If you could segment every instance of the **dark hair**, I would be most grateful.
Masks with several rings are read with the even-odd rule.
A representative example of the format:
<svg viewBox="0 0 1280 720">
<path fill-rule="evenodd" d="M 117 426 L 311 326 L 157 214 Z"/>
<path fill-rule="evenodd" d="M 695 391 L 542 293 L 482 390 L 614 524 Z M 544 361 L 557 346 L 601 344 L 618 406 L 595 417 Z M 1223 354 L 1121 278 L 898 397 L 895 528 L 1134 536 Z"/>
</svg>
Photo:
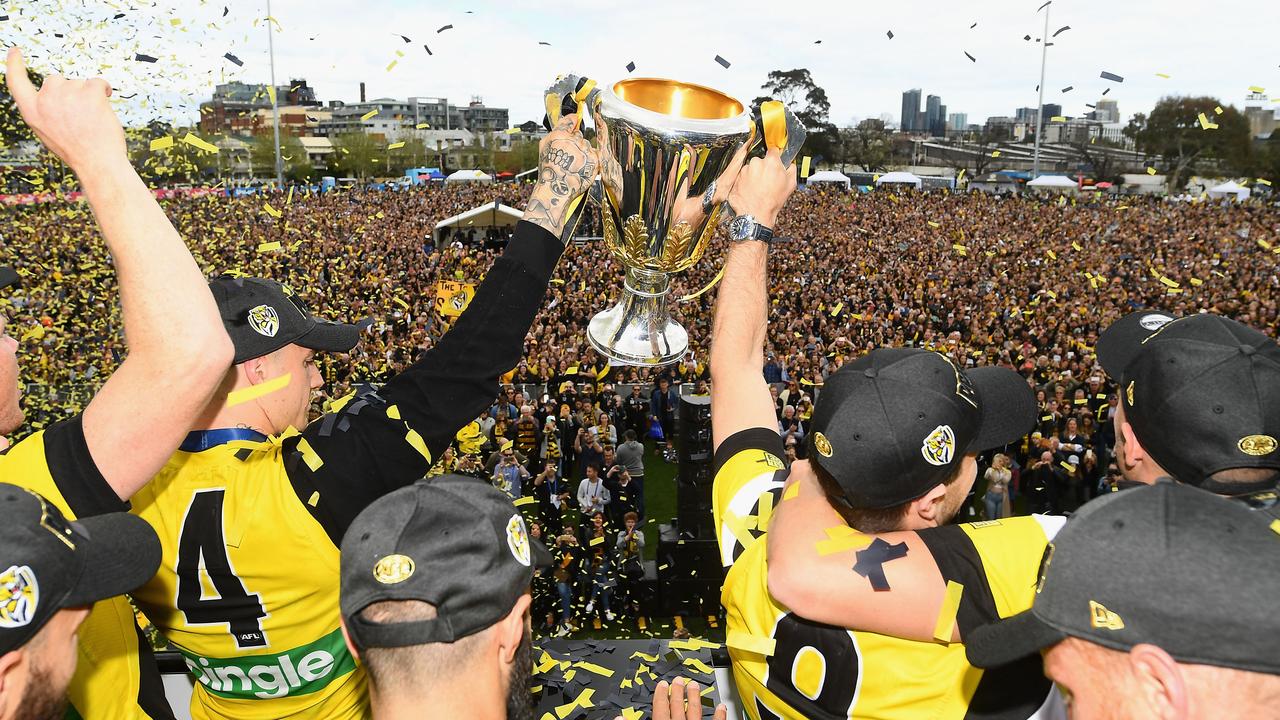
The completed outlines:
<svg viewBox="0 0 1280 720">
<path fill-rule="evenodd" d="M 629 521 L 627 520 L 638 522 L 639 517 L 637 513 L 633 511 L 628 511 L 623 517 L 624 522 Z"/>
<path fill-rule="evenodd" d="M 627 429 L 624 433 L 624 439 L 627 441 L 635 441 L 637 438 L 637 432 L 633 429 Z"/>
<path fill-rule="evenodd" d="M 902 521 L 914 499 L 886 508 L 854 508 L 844 499 L 845 494 L 838 481 L 828 471 L 810 460 L 809 464 L 830 504 L 849 526 L 863 533 L 881 533 L 900 530 Z M 958 466 L 956 471 L 942 483 L 949 486 L 959 478 L 962 469 Z"/>
</svg>

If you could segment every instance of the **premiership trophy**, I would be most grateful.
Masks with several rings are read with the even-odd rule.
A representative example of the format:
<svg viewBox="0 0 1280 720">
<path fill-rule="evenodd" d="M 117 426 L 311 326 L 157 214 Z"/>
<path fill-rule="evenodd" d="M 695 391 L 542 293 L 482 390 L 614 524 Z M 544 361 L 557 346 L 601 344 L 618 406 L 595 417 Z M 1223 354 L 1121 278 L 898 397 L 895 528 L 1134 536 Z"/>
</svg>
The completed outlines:
<svg viewBox="0 0 1280 720">
<path fill-rule="evenodd" d="M 782 102 L 768 101 L 755 113 L 735 99 L 710 88 L 671 80 L 642 78 L 625 79 L 603 89 L 588 79 L 565 75 L 546 92 L 547 122 L 552 127 L 564 113 L 575 112 L 593 120 L 600 163 L 600 179 L 590 197 L 600 205 L 604 240 L 612 255 L 626 267 L 622 299 L 613 307 L 597 314 L 589 323 L 587 337 L 594 349 L 618 365 L 658 366 L 678 361 L 688 349 L 687 331 L 668 316 L 667 301 L 671 277 L 699 262 L 722 215 L 733 212 L 725 202 L 739 171 L 752 154 L 763 154 L 767 147 L 780 148 L 784 164 L 791 164 L 806 136 L 804 128 Z M 586 202 L 572 212 L 565 234 L 571 236 Z"/>
</svg>

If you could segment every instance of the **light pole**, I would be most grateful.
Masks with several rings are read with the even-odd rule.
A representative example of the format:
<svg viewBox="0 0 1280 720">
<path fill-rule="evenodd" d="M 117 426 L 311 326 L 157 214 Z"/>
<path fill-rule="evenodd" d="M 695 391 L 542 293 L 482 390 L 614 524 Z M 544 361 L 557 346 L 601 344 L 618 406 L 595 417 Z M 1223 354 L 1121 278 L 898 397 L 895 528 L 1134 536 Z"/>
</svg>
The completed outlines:
<svg viewBox="0 0 1280 720">
<path fill-rule="evenodd" d="M 283 188 L 283 166 L 280 139 L 280 123 L 274 66 L 274 49 L 272 25 L 274 21 L 271 11 L 271 0 L 267 0 L 267 13 L 268 19 L 266 24 L 268 32 L 269 45 L 271 90 L 269 94 L 272 102 L 273 118 L 274 152 L 277 188 Z"/>
<path fill-rule="evenodd" d="M 1039 91 L 1036 132 L 1034 142 L 1033 167 L 1033 180 L 1039 176 L 1040 160 L 1040 149 L 1043 126 L 1043 101 L 1045 82 L 1045 71 L 1047 54 L 1050 5 L 1053 0 L 1049 0 L 1041 6 L 1045 13 L 1044 30 L 1042 37 L 1042 58 Z"/>
</svg>

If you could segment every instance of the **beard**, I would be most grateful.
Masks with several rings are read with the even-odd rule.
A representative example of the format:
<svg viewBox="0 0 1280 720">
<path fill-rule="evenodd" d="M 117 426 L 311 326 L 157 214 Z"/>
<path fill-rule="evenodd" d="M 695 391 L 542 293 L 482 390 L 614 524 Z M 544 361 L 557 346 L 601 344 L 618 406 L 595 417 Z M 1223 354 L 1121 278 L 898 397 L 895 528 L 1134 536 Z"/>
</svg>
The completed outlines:
<svg viewBox="0 0 1280 720">
<path fill-rule="evenodd" d="M 52 680 L 52 673 L 42 664 L 33 660 L 30 677 L 25 694 L 17 710 L 14 720 L 58 720 L 64 717 L 67 705 L 67 700 L 65 695 L 66 683 L 57 683 Z"/>
<path fill-rule="evenodd" d="M 507 702 L 507 720 L 534 720 L 534 708 L 531 689 L 533 668 L 532 659 L 531 633 L 527 627 L 514 657 L 508 679 Z"/>
</svg>

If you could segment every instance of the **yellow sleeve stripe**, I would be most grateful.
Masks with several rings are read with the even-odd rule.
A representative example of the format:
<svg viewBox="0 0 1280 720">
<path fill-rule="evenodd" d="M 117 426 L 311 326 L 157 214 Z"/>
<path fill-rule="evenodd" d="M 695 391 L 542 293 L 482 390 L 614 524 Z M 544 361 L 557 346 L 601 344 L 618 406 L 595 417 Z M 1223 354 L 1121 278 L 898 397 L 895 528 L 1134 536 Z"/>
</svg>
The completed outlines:
<svg viewBox="0 0 1280 720">
<path fill-rule="evenodd" d="M 731 631 L 727 634 L 726 645 L 731 648 L 768 657 L 775 653 L 776 645 L 775 639 L 738 631 Z"/>
<path fill-rule="evenodd" d="M 963 584 L 948 580 L 946 594 L 938 616 L 933 635 L 934 639 L 941 642 L 950 644 L 964 588 Z"/>
<path fill-rule="evenodd" d="M 418 432 L 410 428 L 407 433 L 406 437 L 406 441 L 424 457 L 429 463 L 431 460 L 431 455 L 425 444 L 425 442 Z"/>
</svg>

